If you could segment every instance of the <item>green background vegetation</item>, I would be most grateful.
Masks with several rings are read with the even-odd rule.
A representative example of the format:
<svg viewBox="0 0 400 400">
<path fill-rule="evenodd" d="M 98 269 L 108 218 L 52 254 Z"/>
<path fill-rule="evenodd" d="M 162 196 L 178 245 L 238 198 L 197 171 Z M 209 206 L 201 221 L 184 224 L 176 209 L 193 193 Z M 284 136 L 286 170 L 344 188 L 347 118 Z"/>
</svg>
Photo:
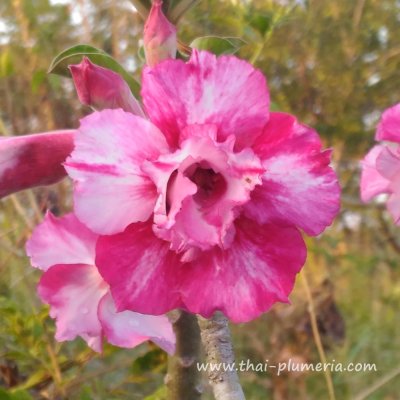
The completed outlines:
<svg viewBox="0 0 400 400">
<path fill-rule="evenodd" d="M 246 325 L 233 327 L 237 359 L 274 364 L 291 358 L 303 362 L 317 363 L 320 359 L 316 344 L 316 332 L 310 321 L 310 309 L 316 320 L 318 331 L 328 361 L 376 363 L 378 372 L 331 373 L 337 399 L 396 400 L 400 395 L 400 379 L 392 376 L 400 373 L 400 324 L 399 311 L 400 289 L 400 237 L 382 203 L 362 204 L 359 199 L 359 160 L 372 145 L 375 126 L 382 111 L 400 100 L 400 0 L 306 0 L 302 1 L 234 0 L 203 0 L 184 17 L 179 26 L 180 39 L 187 44 L 198 36 L 215 35 L 241 38 L 247 43 L 239 49 L 238 55 L 251 61 L 268 76 L 274 109 L 293 113 L 319 131 L 326 145 L 334 148 L 334 163 L 343 187 L 342 210 L 335 223 L 320 238 L 308 239 L 309 257 L 305 268 L 299 277 L 289 305 L 277 305 L 268 314 Z M 65 181 L 57 185 L 20 193 L 0 201 L 0 400 L 57 399 L 89 400 L 136 399 L 162 399 L 166 356 L 154 346 L 147 344 L 128 351 L 106 346 L 102 355 L 94 354 L 81 340 L 61 344 L 54 341 L 54 323 L 48 316 L 48 309 L 38 301 L 35 289 L 39 274 L 31 268 L 24 252 L 24 243 L 47 208 L 58 214 L 71 208 L 70 184 Z M 0 5 L 0 134 L 15 135 L 77 126 L 79 118 L 91 111 L 79 104 L 70 80 L 46 72 L 54 56 L 66 48 L 78 43 L 88 43 L 107 51 L 139 79 L 142 62 L 139 46 L 143 23 L 127 0 L 73 0 L 69 1 L 29 0 L 1 0 Z M 326 374 L 317 372 L 276 374 L 250 371 L 240 375 L 249 400 L 328 399 Z"/>
</svg>

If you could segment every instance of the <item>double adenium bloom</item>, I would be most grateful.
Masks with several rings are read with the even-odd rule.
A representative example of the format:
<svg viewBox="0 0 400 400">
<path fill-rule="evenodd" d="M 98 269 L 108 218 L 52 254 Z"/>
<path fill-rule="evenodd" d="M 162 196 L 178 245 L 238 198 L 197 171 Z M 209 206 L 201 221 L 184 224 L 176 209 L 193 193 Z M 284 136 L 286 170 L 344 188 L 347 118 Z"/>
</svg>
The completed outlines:
<svg viewBox="0 0 400 400">
<path fill-rule="evenodd" d="M 194 51 L 190 61 L 167 60 L 151 68 L 145 68 L 142 78 L 142 96 L 147 119 L 119 110 L 106 110 L 94 113 L 83 119 L 76 133 L 74 150 L 65 163 L 66 170 L 75 183 L 74 200 L 75 212 L 79 220 L 101 236 L 97 243 L 96 265 L 110 289 L 118 310 L 127 310 L 158 315 L 179 307 L 209 318 L 215 310 L 222 310 L 232 321 L 241 322 L 251 320 L 267 310 L 277 301 L 286 301 L 293 286 L 295 276 L 305 262 L 306 250 L 299 229 L 316 236 L 331 222 L 338 210 L 339 190 L 336 177 L 329 165 L 331 151 L 322 151 L 320 141 L 315 131 L 298 123 L 294 117 L 286 114 L 269 112 L 269 96 L 264 76 L 247 63 L 232 56 L 215 57 L 211 53 Z"/>
<path fill-rule="evenodd" d="M 0 155 L 6 147 L 11 149 L 9 157 L 0 161 L 0 194 L 5 195 L 17 190 L 57 181 L 65 171 L 74 183 L 74 213 L 58 219 L 48 215 L 34 233 L 27 247 L 33 265 L 45 271 L 39 286 L 39 296 L 51 306 L 51 315 L 57 319 L 57 339 L 68 340 L 79 334 L 98 350 L 104 334 L 112 344 L 129 347 L 149 338 L 171 352 L 173 341 L 171 328 L 163 314 L 177 308 L 209 317 L 218 309 L 235 322 L 247 322 L 268 310 L 276 301 L 287 302 L 297 274 L 305 262 L 306 250 L 301 231 L 313 236 L 321 233 L 332 221 L 339 209 L 339 187 L 336 176 L 330 165 L 331 151 L 322 149 L 318 134 L 289 114 L 270 112 L 268 87 L 262 73 L 244 61 L 232 56 L 217 57 L 205 51 L 194 51 L 188 62 L 170 59 L 145 67 L 142 76 L 142 108 L 120 76 L 85 60 L 71 69 L 80 100 L 98 110 L 81 120 L 77 130 L 2 140 L 0 144 Z M 23 176 L 28 161 L 34 174 Z"/>
</svg>

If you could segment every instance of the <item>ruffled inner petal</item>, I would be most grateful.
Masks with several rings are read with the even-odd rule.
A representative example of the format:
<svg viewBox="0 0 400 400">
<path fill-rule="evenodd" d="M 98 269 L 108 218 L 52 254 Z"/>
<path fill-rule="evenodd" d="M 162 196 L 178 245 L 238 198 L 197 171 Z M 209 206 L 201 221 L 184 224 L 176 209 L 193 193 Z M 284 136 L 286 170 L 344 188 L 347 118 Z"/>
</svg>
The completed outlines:
<svg viewBox="0 0 400 400">
<path fill-rule="evenodd" d="M 171 154 L 163 155 L 154 163 L 148 163 L 143 167 L 156 184 L 159 195 L 155 211 L 154 224 L 154 231 L 160 238 L 170 241 L 172 250 L 185 253 L 195 247 L 204 251 L 215 245 L 225 248 L 229 246 L 234 234 L 233 221 L 240 212 L 240 206 L 249 201 L 251 192 L 257 184 L 261 183 L 260 176 L 264 171 L 257 156 L 249 149 L 238 152 L 233 152 L 235 137 L 230 137 L 223 144 L 216 141 L 216 127 L 212 125 L 197 125 L 185 129 L 186 140 L 182 144 L 180 149 Z"/>
</svg>

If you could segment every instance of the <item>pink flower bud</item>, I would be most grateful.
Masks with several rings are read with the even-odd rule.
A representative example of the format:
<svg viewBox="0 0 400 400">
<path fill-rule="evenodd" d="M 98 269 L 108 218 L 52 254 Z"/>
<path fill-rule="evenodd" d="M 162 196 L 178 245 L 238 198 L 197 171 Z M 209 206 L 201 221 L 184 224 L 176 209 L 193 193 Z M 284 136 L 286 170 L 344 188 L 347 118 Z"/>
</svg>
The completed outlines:
<svg viewBox="0 0 400 400">
<path fill-rule="evenodd" d="M 154 0 L 154 1 L 144 28 L 144 44 L 146 59 L 146 61 L 149 66 L 153 66 L 163 60 L 176 57 L 177 45 L 176 27 L 168 21 L 162 10 L 162 0 Z"/>
<path fill-rule="evenodd" d="M 73 143 L 75 130 L 65 130 L 31 135 L 0 138 L 0 198 L 19 191 L 39 186 L 52 184 L 57 182 L 66 176 L 66 172 L 63 166 L 63 163 L 73 150 L 74 145 Z"/>
<path fill-rule="evenodd" d="M 85 56 L 80 64 L 69 66 L 74 82 L 79 99 L 82 104 L 90 106 L 97 110 L 121 108 L 125 111 L 144 117 L 144 114 L 139 103 L 132 94 L 128 85 L 120 75 L 111 70 L 104 68 L 93 63 Z"/>
</svg>

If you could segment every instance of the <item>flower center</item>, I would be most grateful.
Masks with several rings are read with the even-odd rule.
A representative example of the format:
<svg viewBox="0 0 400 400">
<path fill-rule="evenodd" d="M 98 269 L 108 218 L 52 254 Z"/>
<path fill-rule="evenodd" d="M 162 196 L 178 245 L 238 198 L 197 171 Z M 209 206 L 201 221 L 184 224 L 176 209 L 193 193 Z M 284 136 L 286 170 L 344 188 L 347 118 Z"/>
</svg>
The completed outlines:
<svg viewBox="0 0 400 400">
<path fill-rule="evenodd" d="M 202 126 L 203 131 L 199 132 L 199 126 L 195 130 L 196 134 L 181 143 L 181 147 L 174 152 L 160 156 L 158 160 L 146 163 L 143 168 L 144 172 L 149 175 L 157 187 L 159 195 L 155 206 L 153 230 L 158 237 L 171 243 L 170 248 L 178 253 L 182 253 L 182 259 L 188 260 L 193 258 L 199 251 L 206 251 L 216 246 L 223 248 L 229 247 L 235 235 L 234 221 L 240 215 L 242 206 L 249 201 L 251 193 L 255 186 L 260 184 L 262 174 L 264 170 L 258 157 L 249 149 L 245 149 L 239 152 L 233 152 L 233 139 L 222 143 L 216 141 L 214 137 L 210 135 L 208 126 Z"/>
<path fill-rule="evenodd" d="M 198 189 L 193 198 L 199 205 L 208 207 L 216 203 L 224 194 L 227 188 L 227 183 L 224 177 L 221 173 L 216 172 L 208 166 L 206 162 L 196 163 L 191 166 L 185 171 L 185 175 L 194 183 L 195 183 Z"/>
</svg>

